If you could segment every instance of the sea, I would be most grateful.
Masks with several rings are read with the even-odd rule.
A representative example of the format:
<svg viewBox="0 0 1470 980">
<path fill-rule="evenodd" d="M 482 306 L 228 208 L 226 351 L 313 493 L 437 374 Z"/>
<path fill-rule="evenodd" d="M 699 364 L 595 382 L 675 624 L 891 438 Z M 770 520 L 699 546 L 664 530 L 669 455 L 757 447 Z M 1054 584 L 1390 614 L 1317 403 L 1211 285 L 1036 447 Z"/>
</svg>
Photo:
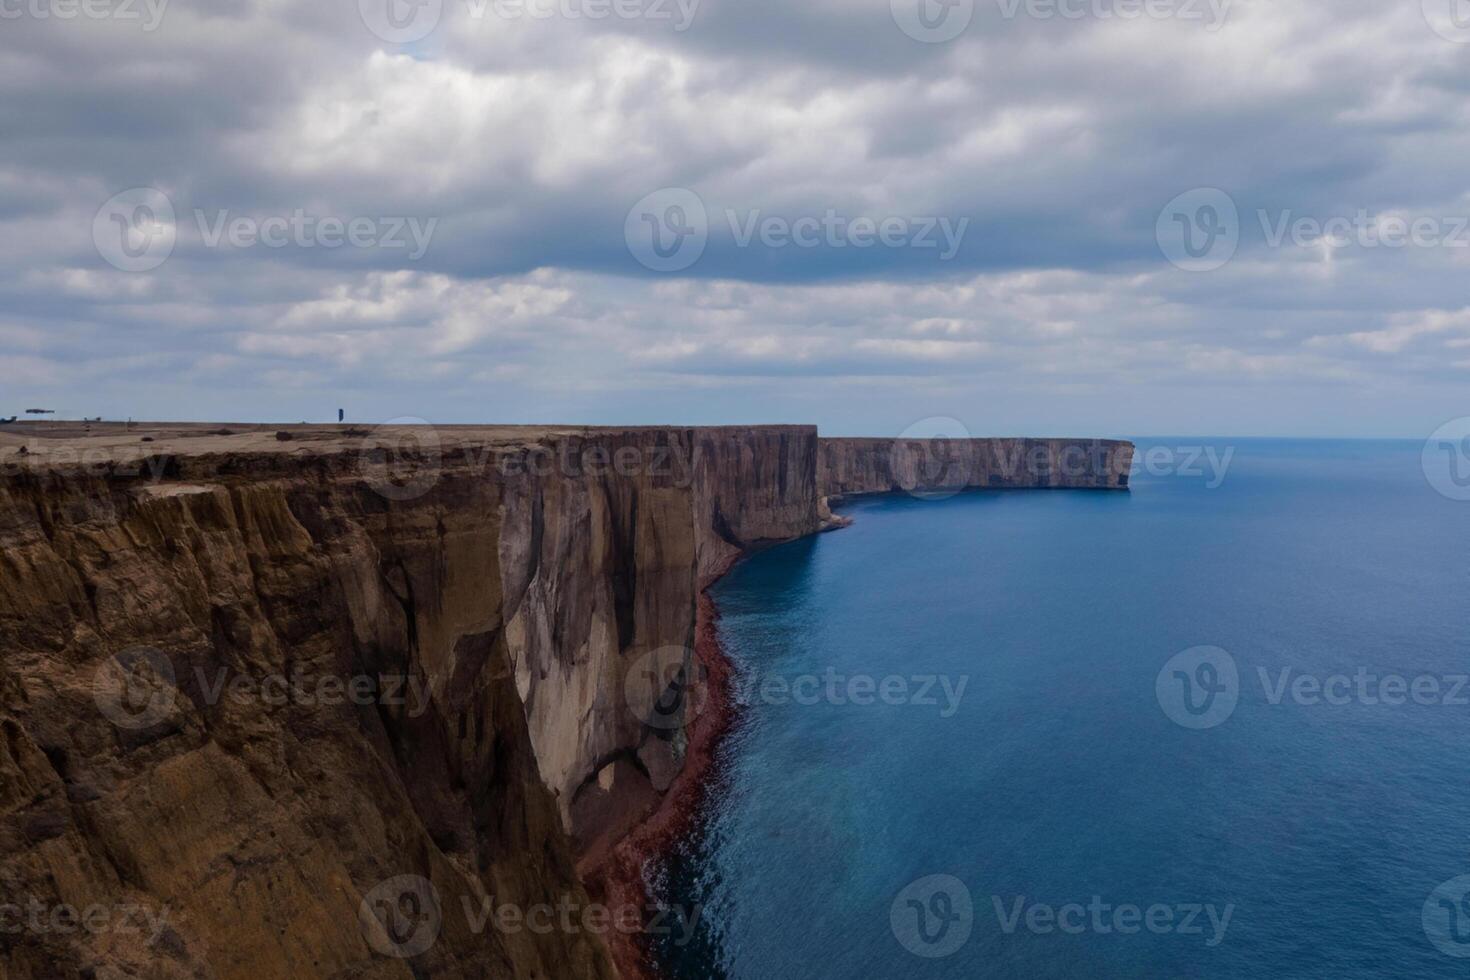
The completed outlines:
<svg viewBox="0 0 1470 980">
<path fill-rule="evenodd" d="M 755 553 L 715 586 L 723 644 L 736 669 L 737 723 L 722 747 L 699 828 L 651 872 L 668 909 L 654 946 L 666 977 L 750 980 L 850 980 L 854 978 L 1451 978 L 1470 974 L 1470 457 L 1451 443 L 1139 438 L 1131 492 L 1001 491 L 854 498 L 840 508 L 853 526 Z"/>
</svg>

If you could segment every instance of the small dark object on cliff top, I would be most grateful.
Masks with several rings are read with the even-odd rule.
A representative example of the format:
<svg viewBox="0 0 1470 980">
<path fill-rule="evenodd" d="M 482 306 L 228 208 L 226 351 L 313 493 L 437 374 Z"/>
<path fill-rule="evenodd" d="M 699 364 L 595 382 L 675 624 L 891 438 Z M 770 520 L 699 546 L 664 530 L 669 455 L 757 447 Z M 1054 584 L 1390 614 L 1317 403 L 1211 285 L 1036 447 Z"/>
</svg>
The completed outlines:
<svg viewBox="0 0 1470 980">
<path fill-rule="evenodd" d="M 291 433 L 284 431 L 276 431 L 275 438 L 279 441 L 290 441 L 294 439 L 294 437 Z"/>
<path fill-rule="evenodd" d="M 154 438 L 149 436 L 145 436 L 141 438 L 141 442 L 153 442 Z"/>
<path fill-rule="evenodd" d="M 207 434 L 213 436 L 225 436 L 234 435 L 233 431 L 227 428 L 222 428 L 208 431 Z"/>
<path fill-rule="evenodd" d="M 17 454 L 22 456 L 29 455 L 28 447 L 22 445 L 18 450 Z"/>
</svg>

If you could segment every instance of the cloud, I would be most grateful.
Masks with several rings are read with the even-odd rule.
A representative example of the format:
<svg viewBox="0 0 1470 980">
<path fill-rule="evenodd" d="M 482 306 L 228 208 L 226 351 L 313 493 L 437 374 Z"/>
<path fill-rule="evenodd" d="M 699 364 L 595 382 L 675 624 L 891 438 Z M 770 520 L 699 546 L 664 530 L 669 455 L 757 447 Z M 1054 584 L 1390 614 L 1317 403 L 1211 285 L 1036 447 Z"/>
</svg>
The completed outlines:
<svg viewBox="0 0 1470 980">
<path fill-rule="evenodd" d="M 1470 215 L 1465 184 L 1470 48 L 1434 34 L 1415 5 L 1346 0 L 1328 6 L 1237 0 L 1220 30 L 1184 19 L 1006 17 L 1007 3 L 980 0 L 967 30 L 945 45 L 907 38 L 884 2 L 729 0 L 661 4 L 676 19 L 591 17 L 585 0 L 541 4 L 584 16 L 512 16 L 504 4 L 448 0 L 438 28 L 412 45 L 385 44 L 362 23 L 356 0 L 169 4 L 156 31 L 120 21 L 12 19 L 0 57 L 0 231 L 0 339 L 9 340 L 4 389 L 95 413 L 294 417 L 327 393 L 348 392 L 374 407 L 407 402 L 416 414 L 589 421 L 719 420 L 776 414 L 897 431 L 913 416 L 982 405 L 1004 390 L 1021 425 L 1047 423 L 1062 404 L 1119 432 L 1168 423 L 1181 389 L 1201 404 L 1200 424 L 1233 431 L 1253 417 L 1218 392 L 1246 388 L 1279 405 L 1283 432 L 1307 388 L 1336 405 L 1336 429 L 1419 432 L 1464 383 L 1464 248 L 1308 248 L 1270 242 L 1272 223 L 1296 217 Z M 287 219 L 299 211 L 314 221 L 437 221 L 422 259 L 382 246 L 212 248 L 203 232 L 212 221 Z M 1154 235 L 1161 207 L 1194 186 L 1226 189 L 1240 211 L 1240 250 L 1222 269 L 1190 274 L 1167 264 Z M 92 238 L 98 208 L 120 190 L 143 185 L 163 191 L 174 208 L 174 252 L 154 272 L 124 273 L 106 263 Z M 640 265 L 624 237 L 630 206 L 666 186 L 691 189 L 706 211 L 704 251 L 674 273 Z M 808 244 L 747 233 L 764 223 L 824 229 Z M 927 222 L 932 239 L 966 222 L 953 251 L 921 245 Z M 1093 405 L 1057 400 L 1061 388 L 1098 399 Z"/>
</svg>

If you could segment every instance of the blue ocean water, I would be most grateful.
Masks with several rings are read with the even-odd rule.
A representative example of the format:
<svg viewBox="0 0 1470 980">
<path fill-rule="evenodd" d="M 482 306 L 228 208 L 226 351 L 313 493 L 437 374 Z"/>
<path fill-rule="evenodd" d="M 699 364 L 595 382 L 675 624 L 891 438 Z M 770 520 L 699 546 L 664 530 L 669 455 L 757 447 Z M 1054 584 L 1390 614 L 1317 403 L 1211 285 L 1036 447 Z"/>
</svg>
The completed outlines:
<svg viewBox="0 0 1470 980">
<path fill-rule="evenodd" d="M 671 930 L 658 946 L 667 974 L 679 978 L 1352 978 L 1465 977 L 1470 951 L 1470 867 L 1470 689 L 1453 689 L 1470 667 L 1470 507 L 1431 488 L 1417 443 L 1220 440 L 1211 445 L 1227 468 L 1187 467 L 1174 439 L 1134 479 L 1133 493 L 979 492 L 936 501 L 894 496 L 853 501 L 853 528 L 773 548 L 742 563 L 716 587 L 726 647 L 741 673 L 745 710 L 725 750 L 707 825 L 662 869 L 667 901 L 701 910 L 692 938 Z"/>
</svg>

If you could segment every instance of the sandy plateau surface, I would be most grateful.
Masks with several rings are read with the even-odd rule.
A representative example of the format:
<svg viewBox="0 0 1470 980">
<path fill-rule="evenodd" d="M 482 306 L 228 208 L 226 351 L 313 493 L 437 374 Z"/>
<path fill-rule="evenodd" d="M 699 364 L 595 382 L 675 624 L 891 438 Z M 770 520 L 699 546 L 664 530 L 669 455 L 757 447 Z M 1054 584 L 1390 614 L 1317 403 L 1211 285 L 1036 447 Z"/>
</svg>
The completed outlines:
<svg viewBox="0 0 1470 980">
<path fill-rule="evenodd" d="M 225 423 L 20 421 L 0 426 L 0 457 L 7 466 L 73 465 L 124 461 L 158 454 L 190 456 L 243 453 L 277 453 L 291 455 L 351 453 L 369 445 L 433 446 L 444 452 L 467 446 L 510 446 L 535 444 L 549 437 L 642 431 L 641 427 L 604 427 L 509 425 L 406 425 Z"/>
</svg>

